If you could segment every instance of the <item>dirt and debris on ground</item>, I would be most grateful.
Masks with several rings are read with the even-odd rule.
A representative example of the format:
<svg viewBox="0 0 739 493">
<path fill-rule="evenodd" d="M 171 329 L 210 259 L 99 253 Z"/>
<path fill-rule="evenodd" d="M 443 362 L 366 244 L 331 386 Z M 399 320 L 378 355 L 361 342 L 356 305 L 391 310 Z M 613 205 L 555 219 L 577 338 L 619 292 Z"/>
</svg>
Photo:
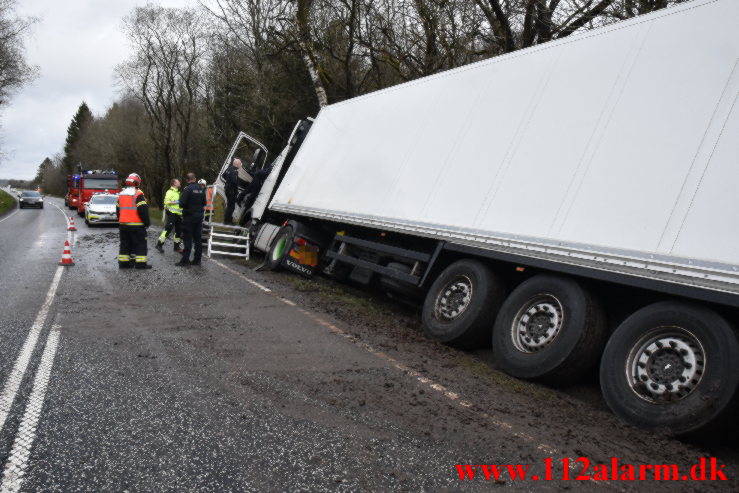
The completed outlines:
<svg viewBox="0 0 739 493">
<path fill-rule="evenodd" d="M 565 489 L 639 491 L 736 491 L 739 464 L 734 445 L 735 428 L 683 439 L 663 437 L 624 425 L 605 408 L 592 381 L 561 390 L 512 378 L 496 369 L 490 349 L 465 352 L 428 340 L 421 332 L 417 307 L 399 303 L 378 292 L 356 288 L 321 277 L 309 281 L 284 272 L 254 272 L 259 261 L 205 260 L 201 268 L 177 268 L 175 254 L 149 251 L 153 271 L 117 270 L 117 234 L 106 227 L 80 231 L 74 252 L 76 265 L 62 277 L 54 322 L 61 328 L 60 344 L 27 486 L 50 491 L 153 490 L 168 491 L 264 491 L 268 490 L 345 491 L 451 491 L 500 489 L 559 491 Z M 592 463 L 609 463 L 614 456 L 623 464 L 675 464 L 686 468 L 705 456 L 716 456 L 726 467 L 728 482 L 609 482 L 484 480 L 460 481 L 457 464 L 532 464 L 532 471 L 542 472 L 542 461 L 551 456 L 557 465 L 567 458 L 587 457 Z M 157 232 L 148 233 L 151 246 Z"/>
</svg>

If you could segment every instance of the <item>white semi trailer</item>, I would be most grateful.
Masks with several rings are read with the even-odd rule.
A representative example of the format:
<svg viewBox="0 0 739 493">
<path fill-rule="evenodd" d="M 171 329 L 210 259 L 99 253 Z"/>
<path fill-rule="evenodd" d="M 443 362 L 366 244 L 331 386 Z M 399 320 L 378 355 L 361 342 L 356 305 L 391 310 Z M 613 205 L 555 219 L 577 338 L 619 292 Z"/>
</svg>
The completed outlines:
<svg viewBox="0 0 739 493">
<path fill-rule="evenodd" d="M 563 382 L 579 378 L 599 365 L 601 386 L 607 404 L 617 415 L 636 426 L 682 433 L 701 428 L 732 409 L 739 380 L 739 347 L 735 325 L 739 320 L 739 104 L 739 3 L 735 0 L 697 0 L 673 8 L 403 84 L 323 108 L 315 119 L 299 122 L 250 211 L 242 218 L 252 226 L 255 247 L 267 252 L 266 268 L 288 268 L 307 276 L 319 271 L 362 283 L 376 283 L 394 294 L 423 300 L 422 319 L 427 336 L 456 345 L 492 344 L 498 366 L 513 376 Z"/>
</svg>

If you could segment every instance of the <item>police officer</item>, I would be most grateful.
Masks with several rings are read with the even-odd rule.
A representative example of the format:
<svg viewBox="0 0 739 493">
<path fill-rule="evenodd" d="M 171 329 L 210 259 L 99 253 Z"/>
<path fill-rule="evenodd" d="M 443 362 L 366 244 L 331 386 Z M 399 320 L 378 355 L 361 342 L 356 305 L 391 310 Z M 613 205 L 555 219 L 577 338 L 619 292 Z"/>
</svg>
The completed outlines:
<svg viewBox="0 0 739 493">
<path fill-rule="evenodd" d="M 138 269 L 149 269 L 153 267 L 147 263 L 146 228 L 150 227 L 150 221 L 147 202 L 143 193 L 139 188 L 141 180 L 138 174 L 132 173 L 125 181 L 125 188 L 119 193 L 116 211 L 119 222 L 120 243 L 119 256 L 119 268 L 130 268 L 133 264 Z"/>
<path fill-rule="evenodd" d="M 163 246 L 168 236 L 174 231 L 173 239 L 174 243 L 174 251 L 178 253 L 183 253 L 181 246 L 182 230 L 181 232 L 182 220 L 182 210 L 179 204 L 180 194 L 180 181 L 176 178 L 171 180 L 171 187 L 166 193 L 164 199 L 164 203 L 166 218 L 166 224 L 164 229 L 160 235 L 156 244 L 156 248 L 160 253 L 164 253 Z"/>
<path fill-rule="evenodd" d="M 204 209 L 206 201 L 205 193 L 205 189 L 196 182 L 196 177 L 194 173 L 188 173 L 186 177 L 188 184 L 183 190 L 180 197 L 180 203 L 183 213 L 183 219 L 182 228 L 184 240 L 184 251 L 181 260 L 174 265 L 180 266 L 195 265 L 200 265 L 202 253 L 202 226 L 204 215 Z M 193 260 L 190 262 L 190 254 L 193 248 L 194 242 L 194 253 Z"/>
</svg>

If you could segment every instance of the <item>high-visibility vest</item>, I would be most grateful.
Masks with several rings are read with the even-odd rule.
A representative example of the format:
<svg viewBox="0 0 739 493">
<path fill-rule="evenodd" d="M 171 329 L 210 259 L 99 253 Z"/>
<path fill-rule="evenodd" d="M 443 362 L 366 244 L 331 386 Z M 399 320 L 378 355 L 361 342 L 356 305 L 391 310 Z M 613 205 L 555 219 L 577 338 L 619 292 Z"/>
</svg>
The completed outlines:
<svg viewBox="0 0 739 493">
<path fill-rule="evenodd" d="M 143 226 L 143 222 L 138 212 L 137 206 L 145 202 L 144 194 L 139 190 L 132 187 L 128 187 L 121 192 L 118 197 L 118 204 L 120 213 L 119 220 L 119 225 L 138 226 Z"/>
<path fill-rule="evenodd" d="M 211 185 L 207 187 L 206 192 L 206 198 L 205 211 L 208 213 L 213 212 L 214 208 L 213 201 L 215 186 Z"/>
<path fill-rule="evenodd" d="M 180 191 L 173 187 L 166 192 L 164 200 L 165 204 L 165 209 L 175 214 L 180 215 L 182 214 L 182 210 L 179 204 L 180 195 Z"/>
</svg>

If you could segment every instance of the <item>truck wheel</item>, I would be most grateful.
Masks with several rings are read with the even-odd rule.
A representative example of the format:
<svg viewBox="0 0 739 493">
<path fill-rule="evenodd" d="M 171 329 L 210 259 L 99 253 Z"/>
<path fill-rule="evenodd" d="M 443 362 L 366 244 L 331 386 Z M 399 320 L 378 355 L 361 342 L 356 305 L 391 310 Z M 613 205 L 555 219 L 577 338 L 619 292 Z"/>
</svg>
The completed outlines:
<svg viewBox="0 0 739 493">
<path fill-rule="evenodd" d="M 487 266 L 477 260 L 465 259 L 456 262 L 447 267 L 434 282 L 427 293 L 422 310 L 423 330 L 428 337 L 454 346 L 469 347 L 489 342 L 489 334 L 499 308 L 505 296 L 504 284 Z"/>
<path fill-rule="evenodd" d="M 285 257 L 291 249 L 293 240 L 293 228 L 289 225 L 281 228 L 275 237 L 271 245 L 264 265 L 266 270 L 274 270 L 278 268 Z"/>
<path fill-rule="evenodd" d="M 386 291 L 392 294 L 396 294 L 409 300 L 418 299 L 420 294 L 422 293 L 418 286 L 389 277 L 385 276 L 381 276 L 379 281 L 382 288 Z M 403 273 L 409 274 L 412 270 L 410 266 L 406 264 L 398 262 L 390 262 L 385 266 Z"/>
<path fill-rule="evenodd" d="M 497 364 L 507 373 L 520 378 L 542 378 L 565 383 L 582 375 L 594 365 L 601 353 L 607 337 L 606 317 L 599 303 L 573 279 L 550 275 L 537 275 L 524 282 L 515 289 L 502 306 L 493 331 L 493 348 Z"/>
<path fill-rule="evenodd" d="M 680 434 L 699 429 L 723 414 L 728 417 L 728 409 L 739 383 L 739 343 L 735 332 L 725 319 L 710 309 L 689 303 L 661 302 L 643 308 L 626 319 L 615 331 L 608 342 L 601 362 L 600 375 L 601 388 L 606 402 L 612 411 L 623 420 L 637 427 L 664 430 L 674 434 Z"/>
</svg>

